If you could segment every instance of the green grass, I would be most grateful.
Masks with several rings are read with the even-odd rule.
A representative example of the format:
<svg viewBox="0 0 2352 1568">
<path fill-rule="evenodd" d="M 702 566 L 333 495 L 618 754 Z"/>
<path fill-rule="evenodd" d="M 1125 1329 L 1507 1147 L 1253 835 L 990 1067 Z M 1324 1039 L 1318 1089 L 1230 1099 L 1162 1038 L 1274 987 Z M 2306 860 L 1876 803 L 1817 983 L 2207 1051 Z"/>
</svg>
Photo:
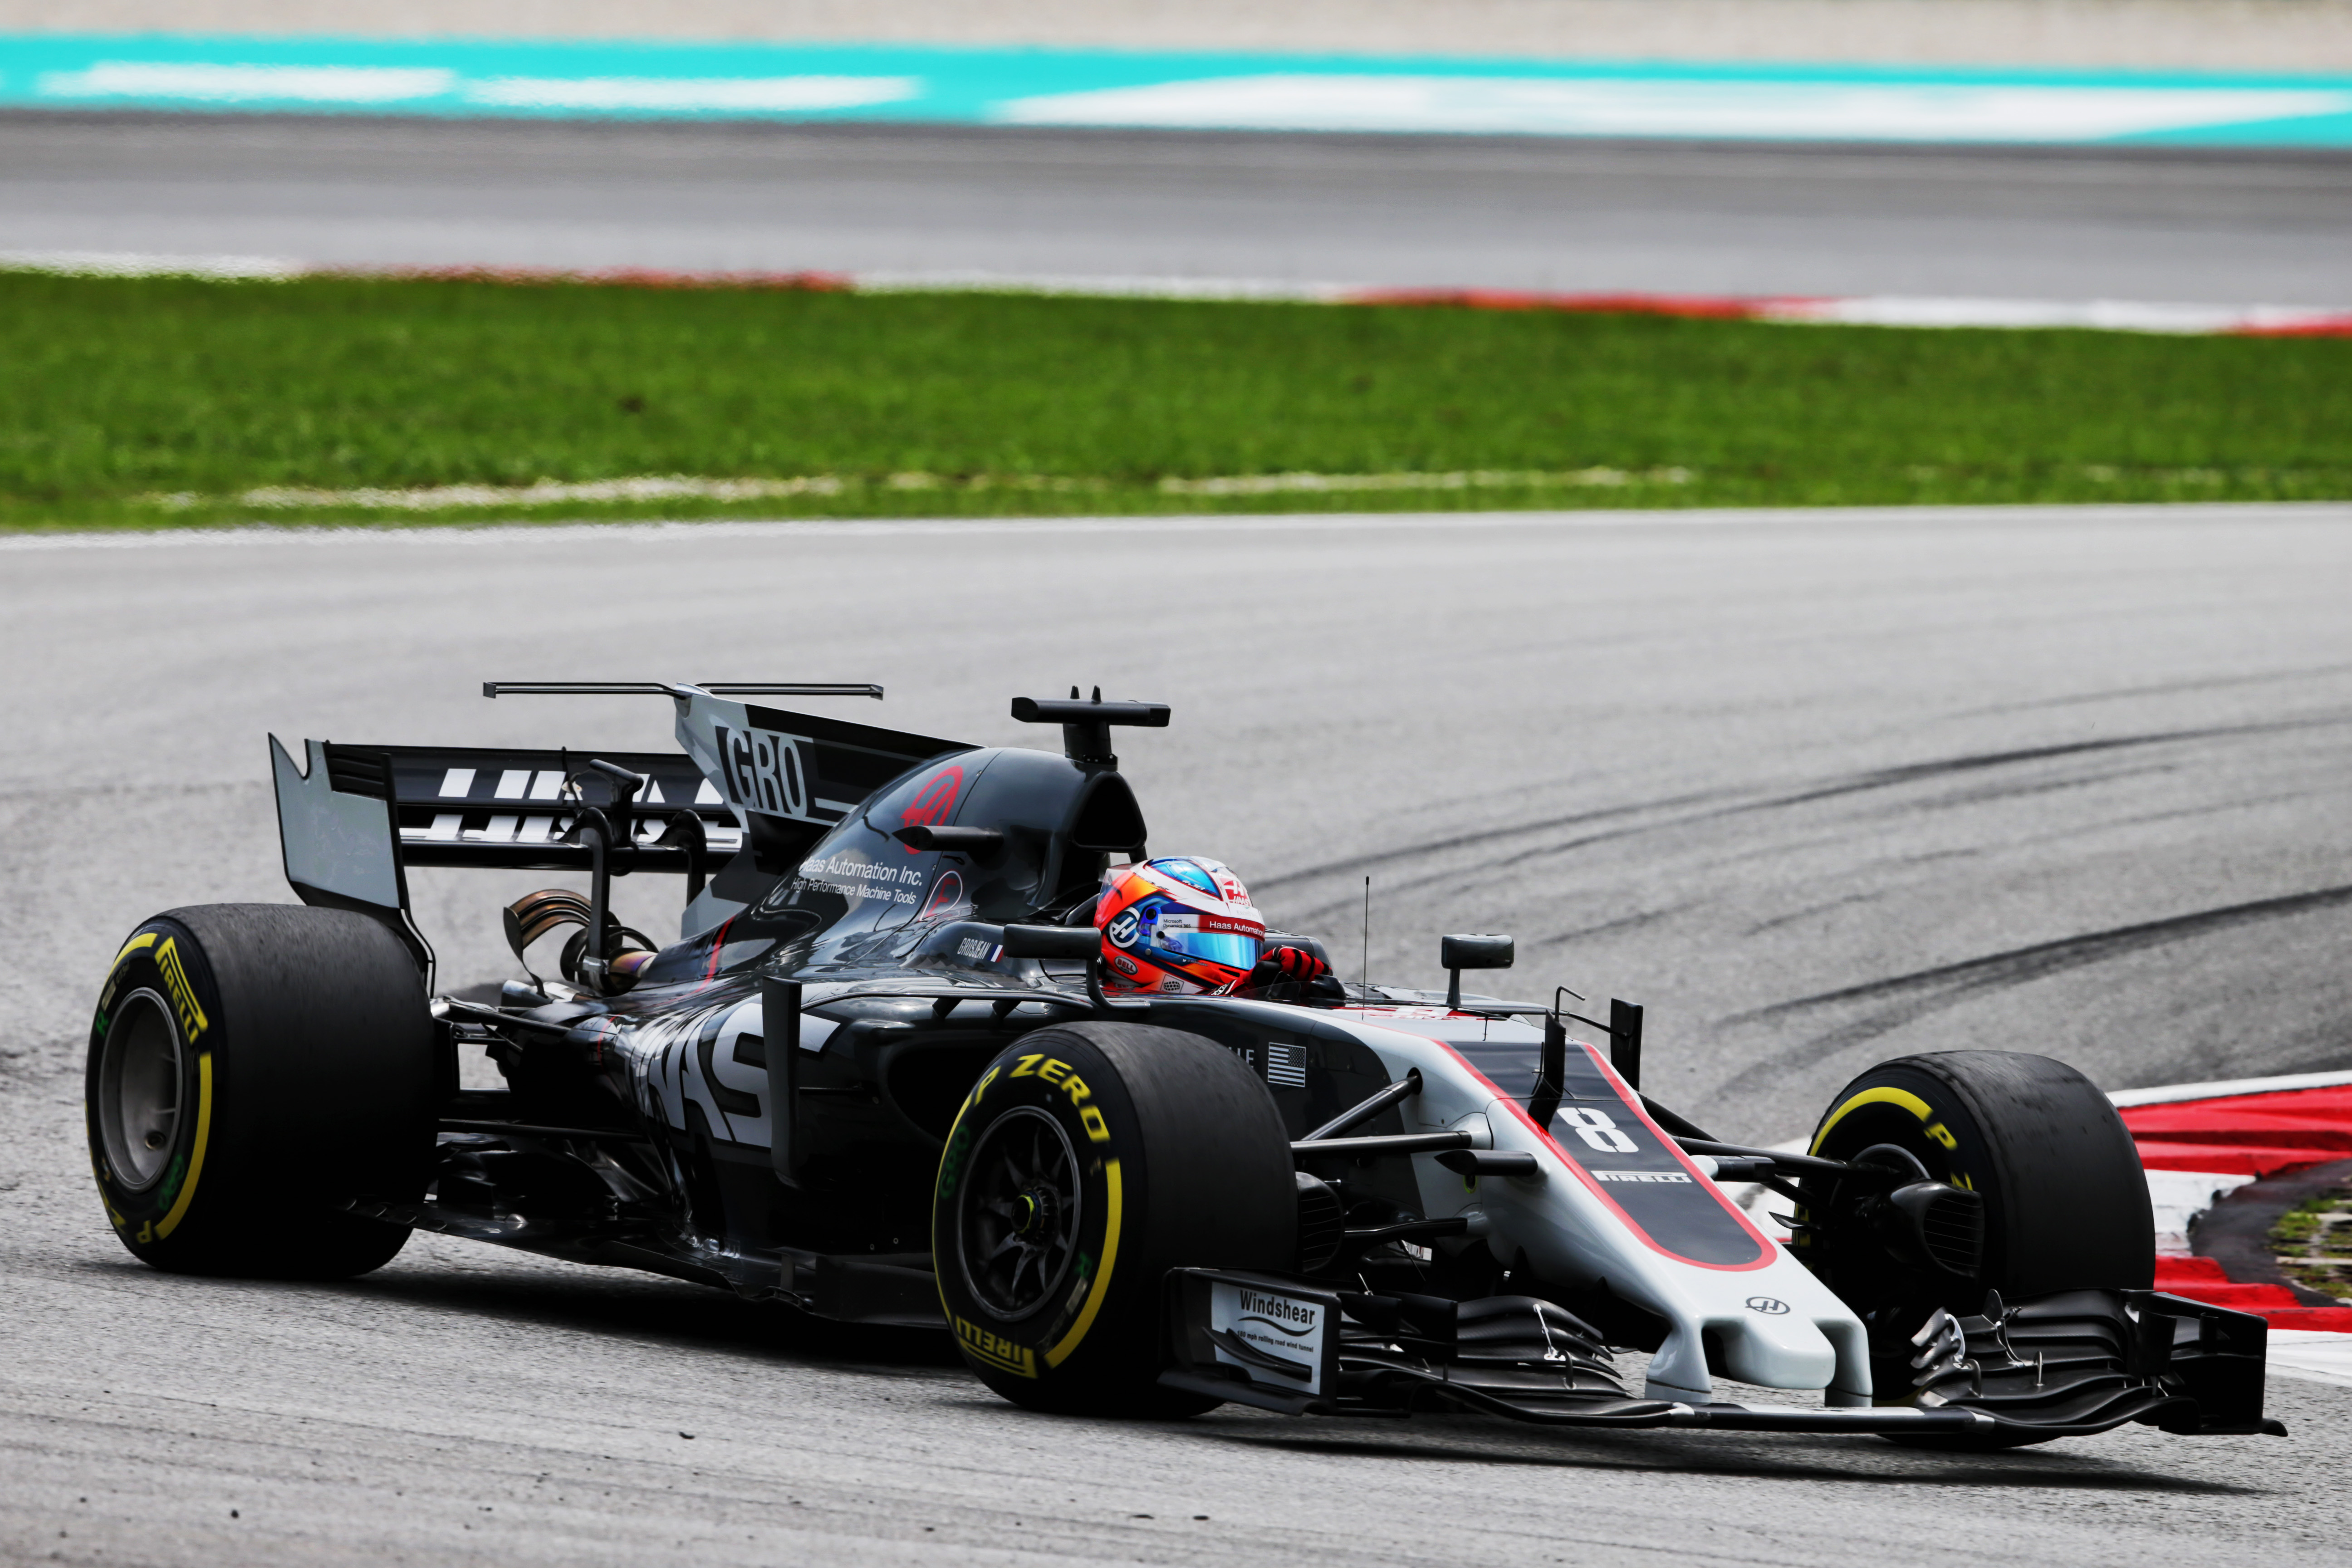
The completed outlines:
<svg viewBox="0 0 2352 1568">
<path fill-rule="evenodd" d="M 880 295 L 333 279 L 262 284 L 0 274 L 0 525 L 17 527 L 530 516 L 879 515 L 1127 510 L 2318 499 L 2352 497 L 2352 341 L 1790 326 L 1617 316 L 935 294 Z M 417 514 L 355 505 L 277 510 L 239 500 L 247 490 L 584 481 L 656 475 L 830 479 L 829 492 L 739 500 L 660 500 Z M 1169 494 L 1162 480 L 1301 471 L 1340 475 L 1502 470 L 1521 476 L 1466 489 L 1224 495 Z M 1612 484 L 1540 479 L 1595 468 L 1626 476 Z"/>
<path fill-rule="evenodd" d="M 2281 1215 L 2270 1231 L 2270 1240 L 2283 1273 L 2296 1284 L 2343 1300 L 2352 1300 L 2352 1189 L 2338 1189 L 2305 1200 Z"/>
</svg>

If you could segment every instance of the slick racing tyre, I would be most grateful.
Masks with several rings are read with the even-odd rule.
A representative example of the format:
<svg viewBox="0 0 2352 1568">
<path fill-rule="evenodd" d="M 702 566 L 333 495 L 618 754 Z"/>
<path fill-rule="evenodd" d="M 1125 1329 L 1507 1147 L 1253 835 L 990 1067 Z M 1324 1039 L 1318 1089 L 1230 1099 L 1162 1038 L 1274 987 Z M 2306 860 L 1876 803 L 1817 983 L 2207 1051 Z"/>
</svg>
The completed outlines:
<svg viewBox="0 0 2352 1568">
<path fill-rule="evenodd" d="M 2007 1302 L 2074 1288 L 2147 1289 L 2154 1279 L 2154 1244 L 2150 1199 L 2137 1147 L 2108 1098 L 2074 1069 L 2052 1058 L 2018 1053 L 1969 1051 L 1910 1057 L 1886 1063 L 1858 1077 L 1835 1097 L 1814 1133 L 1808 1152 L 1830 1159 L 1899 1164 L 1906 1154 L 1927 1178 L 1969 1188 L 1981 1196 L 1984 1227 L 1980 1268 L 1971 1276 L 1906 1263 L 1827 1207 L 1827 1184 L 1808 1177 L 1803 1219 L 1822 1228 L 1799 1232 L 1795 1253 L 1864 1319 L 1869 1333 L 1874 1388 L 1897 1393 L 1911 1384 L 1909 1337 L 1938 1305 L 1961 1317 L 1978 1312 L 1992 1289 Z M 2013 1432 L 1992 1440 L 1991 1447 L 2040 1440 Z"/>
<path fill-rule="evenodd" d="M 1150 1026 L 1092 1022 L 1034 1031 L 994 1059 L 969 1095 L 948 1138 L 936 1186 L 932 1249 L 943 1305 L 967 1364 L 992 1390 L 1039 1411 L 1154 1416 L 1197 1415 L 1218 1402 L 1160 1388 L 1162 1279 L 1176 1266 L 1286 1269 L 1296 1252 L 1297 1197 L 1287 1135 L 1265 1087 L 1232 1052 L 1192 1035 Z"/>
<path fill-rule="evenodd" d="M 337 1205 L 351 1198 L 411 1202 L 421 1196 L 435 1137 L 435 1037 L 418 971 L 404 946 L 380 922 L 356 913 L 297 906 L 215 905 L 174 910 L 142 924 L 117 955 L 92 1022 L 86 1079 L 86 1117 L 92 1163 L 109 1218 L 121 1242 L 142 1261 L 172 1272 L 333 1279 L 364 1273 L 388 1261 L 406 1241 L 407 1228 L 351 1214 Z"/>
</svg>

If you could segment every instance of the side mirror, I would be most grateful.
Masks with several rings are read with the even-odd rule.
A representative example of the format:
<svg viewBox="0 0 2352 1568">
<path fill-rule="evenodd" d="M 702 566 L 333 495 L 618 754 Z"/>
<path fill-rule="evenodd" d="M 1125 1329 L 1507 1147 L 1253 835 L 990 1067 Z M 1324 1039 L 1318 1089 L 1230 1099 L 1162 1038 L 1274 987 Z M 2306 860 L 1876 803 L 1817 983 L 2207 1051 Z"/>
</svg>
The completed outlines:
<svg viewBox="0 0 2352 1568">
<path fill-rule="evenodd" d="M 915 824 L 896 829 L 892 837 L 915 850 L 937 850 L 966 854 L 977 864 L 992 864 L 1002 854 L 1005 838 L 1002 830 L 970 826 L 935 826 Z"/>
<path fill-rule="evenodd" d="M 1091 925 L 1077 927 L 1014 924 L 1003 927 L 1003 947 L 1004 957 L 1017 959 L 1088 961 L 1098 955 L 1101 944 L 1100 933 Z"/>
<path fill-rule="evenodd" d="M 1150 1002 L 1143 1000 L 1114 1000 L 1105 995 L 1101 982 L 1101 935 L 1091 924 L 1076 927 L 1015 924 L 1003 927 L 1003 952 L 1007 958 L 1024 959 L 1079 961 L 1087 963 L 1087 993 L 1098 1012 L 1107 1017 L 1127 1013 L 1149 1015 Z"/>
<path fill-rule="evenodd" d="M 1460 1005 L 1462 970 L 1509 969 L 1515 962 L 1515 939 L 1510 935 L 1455 934 L 1441 938 L 1441 963 L 1449 972 L 1448 1008 L 1458 1009 Z"/>
</svg>

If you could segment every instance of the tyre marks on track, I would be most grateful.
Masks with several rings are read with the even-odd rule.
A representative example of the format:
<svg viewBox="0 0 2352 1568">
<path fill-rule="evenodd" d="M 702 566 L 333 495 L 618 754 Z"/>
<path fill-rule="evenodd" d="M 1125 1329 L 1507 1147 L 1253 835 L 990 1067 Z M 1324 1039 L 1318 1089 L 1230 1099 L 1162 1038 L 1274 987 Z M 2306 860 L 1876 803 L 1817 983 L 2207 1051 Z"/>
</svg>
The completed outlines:
<svg viewBox="0 0 2352 1568">
<path fill-rule="evenodd" d="M 1319 884 L 1388 869 L 1402 879 L 1382 879 L 1386 892 L 1412 892 L 1494 872 L 1521 872 L 1537 862 L 1634 837 L 1675 834 L 1752 814 L 1780 812 L 1856 795 L 2073 759 L 2227 739 L 2245 738 L 2346 724 L 2352 714 L 2338 713 L 2255 723 L 2164 731 L 1948 757 L 1858 771 L 1745 799 L 1751 792 L 1727 788 L 1689 793 L 1655 801 L 1594 807 L 1360 855 L 1259 879 L 1259 890 L 1325 896 L 1293 917 L 1301 925 L 1339 920 L 1356 907 L 1353 890 L 1328 893 Z M 2004 798 L 2105 784 L 2170 764 L 2156 762 L 2138 767 L 1988 783 L 1979 788 L 1901 803 L 1901 813 L 1989 804 Z M 1547 836 L 1603 823 L 1617 825 L 1546 843 Z M 1480 850 L 1465 859 L 1447 858 L 1460 850 Z M 1599 928 L 1580 927 L 1563 935 L 1581 934 Z"/>
<path fill-rule="evenodd" d="M 1257 880 L 1294 930 L 1350 931 L 1360 920 L 1366 874 L 1383 909 L 1400 900 L 1459 929 L 1483 929 L 1501 910 L 1516 921 L 1526 973 L 1512 994 L 1535 994 L 1557 979 L 1671 1004 L 1666 1069 L 1685 1077 L 1664 1090 L 1695 1112 L 1744 1116 L 1809 1097 L 1853 1060 L 1924 1049 L 2008 1047 L 2053 1051 L 2111 1086 L 2182 1077 L 2205 1053 L 2260 1050 L 2266 1064 L 2329 1065 L 2352 1052 L 2352 1010 L 2323 975 L 2298 980 L 2300 958 L 2326 947 L 2326 921 L 2352 902 L 2352 884 L 2334 858 L 2283 851 L 2272 818 L 2325 816 L 2352 738 L 2352 711 L 2331 710 L 2072 736 L 1627 802 L 1603 802 L 1330 860 Z M 2228 1042 L 2200 1010 L 2232 993 L 2255 1008 Z M 2013 1002 L 2011 993 L 2072 975 L 2082 984 Z M 2243 952 L 2230 936 L 2276 930 Z M 2166 975 L 2127 963 L 2160 952 Z"/>
<path fill-rule="evenodd" d="M 1780 1003 L 1726 1019 L 1730 1025 L 1768 1020 L 1885 999 L 1888 1004 L 1759 1062 L 1726 1084 L 1722 1092 L 1732 1094 L 1769 1081 L 1794 1068 L 1808 1067 L 1984 993 L 2021 985 L 2065 972 L 2243 927 L 2352 905 L 2352 884 L 2211 909 L 2046 942 Z"/>
</svg>

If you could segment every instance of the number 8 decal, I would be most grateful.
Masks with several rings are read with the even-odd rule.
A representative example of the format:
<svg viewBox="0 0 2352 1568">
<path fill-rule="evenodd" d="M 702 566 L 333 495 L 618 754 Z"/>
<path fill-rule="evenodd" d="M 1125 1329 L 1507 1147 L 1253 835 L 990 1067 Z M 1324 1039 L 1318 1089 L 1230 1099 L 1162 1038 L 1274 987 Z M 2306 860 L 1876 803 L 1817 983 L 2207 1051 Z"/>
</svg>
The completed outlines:
<svg viewBox="0 0 2352 1568">
<path fill-rule="evenodd" d="M 1566 1121 L 1590 1148 L 1600 1152 L 1613 1153 L 1633 1153 L 1638 1147 L 1613 1121 L 1607 1114 L 1598 1110 L 1581 1107 L 1569 1107 L 1558 1112 L 1559 1120 Z"/>
</svg>

